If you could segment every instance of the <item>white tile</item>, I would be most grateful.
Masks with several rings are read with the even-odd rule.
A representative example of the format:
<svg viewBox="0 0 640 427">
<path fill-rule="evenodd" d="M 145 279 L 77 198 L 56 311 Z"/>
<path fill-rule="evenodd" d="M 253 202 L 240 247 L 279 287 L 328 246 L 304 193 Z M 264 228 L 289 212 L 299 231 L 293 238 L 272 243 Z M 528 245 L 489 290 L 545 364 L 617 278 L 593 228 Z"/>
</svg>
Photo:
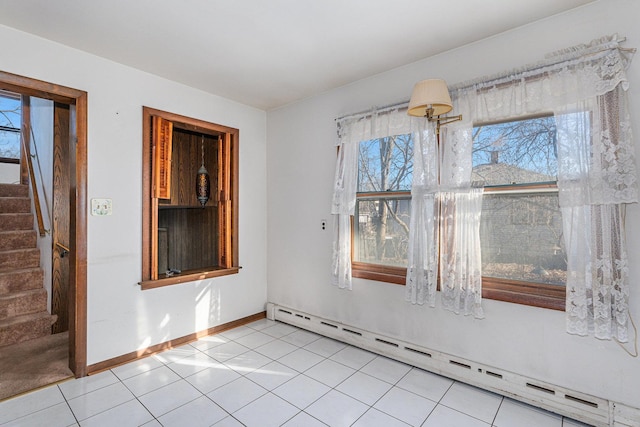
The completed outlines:
<svg viewBox="0 0 640 427">
<path fill-rule="evenodd" d="M 222 337 L 232 340 L 236 340 L 244 336 L 255 332 L 255 330 L 246 326 L 241 326 L 219 333 Z"/>
<path fill-rule="evenodd" d="M 410 366 L 400 362 L 382 356 L 378 356 L 361 369 L 361 372 L 365 373 L 392 384 L 396 383 L 411 370 Z"/>
<path fill-rule="evenodd" d="M 298 349 L 298 347 L 286 342 L 276 339 L 266 344 L 256 348 L 256 351 L 272 359 L 276 360 Z"/>
<path fill-rule="evenodd" d="M 232 341 L 227 343 L 211 348 L 205 351 L 205 353 L 217 360 L 221 362 L 232 358 L 249 351 L 249 348 Z"/>
<path fill-rule="evenodd" d="M 562 427 L 591 427 L 590 425 L 576 420 L 564 417 Z"/>
<path fill-rule="evenodd" d="M 353 427 L 408 427 L 409 425 L 378 410 L 374 408 L 370 408 L 361 418 L 359 418 L 357 422 L 353 424 Z"/>
<path fill-rule="evenodd" d="M 155 419 L 153 419 L 153 420 L 146 423 L 141 426 L 142 427 L 162 427 L 162 425 Z"/>
<path fill-rule="evenodd" d="M 436 402 L 440 401 L 440 400 L 454 383 L 453 380 L 428 372 L 418 368 L 412 368 L 397 384 L 397 386 L 403 389 L 407 390 Z"/>
<path fill-rule="evenodd" d="M 317 354 L 301 348 L 294 351 L 279 359 L 277 361 L 296 370 L 299 372 L 303 372 L 324 360 L 325 358 Z"/>
<path fill-rule="evenodd" d="M 230 359 L 224 362 L 224 364 L 240 374 L 245 375 L 273 361 L 269 357 L 252 350 Z"/>
<path fill-rule="evenodd" d="M 315 380 L 304 375 L 299 375 L 273 390 L 273 393 L 299 408 L 304 409 L 329 391 L 329 387 Z"/>
<path fill-rule="evenodd" d="M 277 362 L 272 362 L 246 375 L 247 378 L 255 382 L 268 390 L 272 390 L 275 388 L 288 381 L 299 373 L 291 368 L 288 367 Z"/>
<path fill-rule="evenodd" d="M 368 410 L 368 406 L 338 391 L 332 390 L 318 400 L 304 411 L 308 413 L 319 420 L 333 427 L 337 427 L 350 426 L 361 416 Z"/>
<path fill-rule="evenodd" d="M 174 426 L 179 427 L 185 426 L 194 427 L 207 427 L 225 418 L 228 414 L 216 404 L 206 397 L 202 396 L 160 417 L 159 420 L 164 427 L 170 427 Z"/>
<path fill-rule="evenodd" d="M 281 340 L 297 346 L 302 347 L 307 345 L 321 338 L 321 336 L 317 334 L 304 330 L 298 330 L 290 334 L 281 337 Z"/>
<path fill-rule="evenodd" d="M 230 413 L 234 412 L 258 398 L 267 393 L 267 390 L 255 383 L 243 377 L 241 377 L 236 380 L 225 385 L 206 395 L 209 398 L 225 410 Z"/>
<path fill-rule="evenodd" d="M 241 423 L 231 416 L 228 416 L 222 420 L 212 426 L 213 427 L 244 427 Z"/>
<path fill-rule="evenodd" d="M 455 382 L 440 401 L 441 404 L 479 419 L 487 423 L 492 424 L 502 401 L 502 396 L 459 382 Z"/>
<path fill-rule="evenodd" d="M 478 419 L 442 405 L 438 405 L 429 416 L 425 423 L 421 427 L 490 427 L 490 424 L 484 422 Z"/>
<path fill-rule="evenodd" d="M 136 427 L 152 421 L 153 417 L 139 401 L 134 399 L 100 413 L 80 422 L 81 427 L 100 427 L 105 426 L 132 427 Z"/>
<path fill-rule="evenodd" d="M 294 417 L 300 411 L 296 407 L 288 403 L 282 399 L 270 393 L 268 393 L 234 413 L 233 416 L 247 427 L 261 427 L 280 426 L 285 422 Z"/>
<path fill-rule="evenodd" d="M 210 367 L 214 367 L 218 366 L 219 362 L 205 353 L 197 351 L 196 353 L 179 359 L 166 365 L 170 369 L 183 378 L 187 377 Z"/>
<path fill-rule="evenodd" d="M 66 403 L 60 403 L 35 412 L 31 413 L 23 417 L 13 420 L 6 424 L 1 424 L 5 426 L 34 427 L 49 426 L 67 426 L 76 425 L 76 419 Z"/>
<path fill-rule="evenodd" d="M 94 391 L 69 400 L 68 403 L 76 418 L 80 421 L 84 420 L 99 413 L 115 407 L 130 400 L 134 400 L 134 395 L 121 383 L 120 382 L 98 389 Z"/>
<path fill-rule="evenodd" d="M 0 402 L 0 424 L 4 423 L 40 410 L 65 402 L 62 392 L 55 385 Z"/>
<path fill-rule="evenodd" d="M 203 370 L 193 375 L 186 378 L 186 380 L 197 389 L 204 394 L 208 393 L 222 386 L 239 378 L 241 375 L 230 368 L 219 362 L 215 367 L 211 367 Z"/>
<path fill-rule="evenodd" d="M 355 370 L 346 366 L 328 359 L 326 359 L 305 372 L 306 375 L 323 383 L 333 388 L 349 377 L 354 374 Z"/>
<path fill-rule="evenodd" d="M 413 426 L 420 426 L 431 412 L 434 408 L 436 404 L 430 400 L 394 386 L 393 388 L 374 405 L 375 408 L 404 422 Z"/>
<path fill-rule="evenodd" d="M 253 331 L 252 333 L 244 336 L 234 341 L 242 345 L 251 349 L 255 349 L 269 342 L 274 340 L 274 337 L 263 333 L 259 331 Z"/>
<path fill-rule="evenodd" d="M 128 378 L 153 369 L 163 366 L 163 363 L 156 359 L 152 357 L 145 357 L 145 358 L 134 361 L 117 367 L 112 369 L 112 371 L 121 381 Z"/>
<path fill-rule="evenodd" d="M 562 427 L 562 417 L 539 408 L 534 407 L 508 398 L 504 398 L 494 422 L 494 426 L 499 427 Z"/>
<path fill-rule="evenodd" d="M 169 364 L 187 356 L 192 356 L 200 351 L 189 344 L 186 344 L 181 346 L 169 349 L 155 355 L 151 357 L 153 357 L 165 364 Z"/>
<path fill-rule="evenodd" d="M 127 379 L 122 382 L 135 396 L 140 396 L 171 383 L 181 379 L 182 378 L 166 366 L 162 366 L 162 367 L 151 370 Z"/>
<path fill-rule="evenodd" d="M 264 318 L 259 320 L 258 320 L 248 324 L 246 326 L 251 328 L 255 330 L 261 330 L 268 327 L 272 326 L 276 324 L 276 321 Z"/>
<path fill-rule="evenodd" d="M 67 400 L 69 400 L 79 396 L 96 390 L 115 383 L 120 380 L 110 371 L 103 371 L 103 372 L 77 379 L 74 379 L 57 384 Z"/>
<path fill-rule="evenodd" d="M 326 427 L 326 424 L 323 423 L 304 412 L 301 412 L 295 416 L 283 425 L 283 427 Z"/>
<path fill-rule="evenodd" d="M 293 333 L 299 329 L 295 327 L 284 323 L 277 322 L 276 324 L 270 327 L 262 329 L 262 333 L 263 332 L 271 336 L 276 338 L 280 338 L 287 335 Z"/>
<path fill-rule="evenodd" d="M 357 370 L 360 369 L 377 357 L 376 355 L 368 351 L 352 346 L 348 346 L 331 356 L 330 359 L 350 367 Z"/>
<path fill-rule="evenodd" d="M 304 347 L 307 350 L 315 353 L 321 356 L 325 357 L 329 357 L 346 347 L 346 344 L 330 338 L 324 337 L 319 339 L 312 342 Z"/>
<path fill-rule="evenodd" d="M 200 338 L 195 342 L 190 343 L 191 346 L 200 351 L 205 351 L 223 344 L 230 342 L 231 340 L 227 338 L 220 335 L 211 335 L 205 336 Z"/>
<path fill-rule="evenodd" d="M 138 398 L 153 415 L 157 418 L 203 395 L 189 383 L 185 380 L 180 380 L 146 394 Z"/>
<path fill-rule="evenodd" d="M 393 385 L 361 372 L 356 372 L 336 387 L 337 390 L 354 398 L 366 404 L 371 405 L 375 404 Z"/>
</svg>

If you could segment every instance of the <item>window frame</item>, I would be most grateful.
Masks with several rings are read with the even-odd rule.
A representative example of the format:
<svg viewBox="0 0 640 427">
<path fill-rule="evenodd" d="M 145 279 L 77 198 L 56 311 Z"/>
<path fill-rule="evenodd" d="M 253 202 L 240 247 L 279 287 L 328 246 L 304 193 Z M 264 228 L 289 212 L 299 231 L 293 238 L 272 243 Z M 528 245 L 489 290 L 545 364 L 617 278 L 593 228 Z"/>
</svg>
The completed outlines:
<svg viewBox="0 0 640 427">
<path fill-rule="evenodd" d="M 562 311 L 565 311 L 566 290 L 565 286 L 546 284 L 542 283 L 490 277 L 482 275 L 482 296 L 483 298 Z M 545 190 L 554 189 L 556 194 L 558 192 L 557 183 L 538 183 L 540 184 L 520 185 L 516 187 L 524 194 L 538 190 Z M 513 194 L 516 186 L 505 185 L 501 186 L 488 186 L 484 188 L 484 193 L 493 193 L 508 192 Z"/>
<path fill-rule="evenodd" d="M 239 198 L 238 171 L 239 133 L 238 129 L 143 106 L 143 142 L 142 179 L 142 279 L 139 283 L 144 290 L 239 273 L 238 226 L 238 204 Z M 218 180 L 218 188 L 211 188 L 212 197 L 218 197 L 219 224 L 220 234 L 218 241 L 219 248 L 223 248 L 219 253 L 219 265 L 196 269 L 169 277 L 158 278 L 157 271 L 157 238 L 158 220 L 158 198 L 154 197 L 153 158 L 154 152 L 152 138 L 152 120 L 153 116 L 178 124 L 180 128 L 207 134 L 221 135 L 222 153 L 221 175 Z"/>
<path fill-rule="evenodd" d="M 566 287 L 557 285 L 482 276 L 482 298 L 561 311 L 565 311 L 566 295 Z M 356 241 L 354 220 L 352 216 L 351 221 L 351 255 L 352 277 L 401 285 L 406 285 L 407 268 L 354 261 L 354 249 Z M 554 190 L 558 192 L 557 181 L 523 185 L 488 186 L 484 188 L 484 193 L 514 192 L 514 188 L 523 192 Z M 546 116 L 550 114 L 534 115 L 493 122 L 487 122 L 479 125 L 490 125 L 505 122 L 532 119 Z M 370 198 L 374 196 L 386 197 L 384 192 L 367 193 L 356 193 L 356 204 L 359 197 Z M 407 196 L 411 201 L 411 191 L 398 191 L 391 194 L 386 193 L 387 197 Z M 438 280 L 437 289 L 440 290 L 440 279 L 438 273 Z M 474 123 L 474 127 L 480 126 Z"/>
<path fill-rule="evenodd" d="M 11 164 L 20 164 L 22 152 L 21 136 L 22 130 L 20 127 L 0 125 L 0 131 L 9 132 L 13 133 L 18 134 L 18 156 L 14 158 L 15 157 L 0 157 L 0 163 Z M 8 99 L 12 99 L 16 101 L 20 106 L 21 112 L 20 110 L 21 122 L 23 118 L 22 109 L 22 104 L 23 102 L 20 95 L 16 93 L 5 90 L 0 90 L 0 96 Z"/>
</svg>

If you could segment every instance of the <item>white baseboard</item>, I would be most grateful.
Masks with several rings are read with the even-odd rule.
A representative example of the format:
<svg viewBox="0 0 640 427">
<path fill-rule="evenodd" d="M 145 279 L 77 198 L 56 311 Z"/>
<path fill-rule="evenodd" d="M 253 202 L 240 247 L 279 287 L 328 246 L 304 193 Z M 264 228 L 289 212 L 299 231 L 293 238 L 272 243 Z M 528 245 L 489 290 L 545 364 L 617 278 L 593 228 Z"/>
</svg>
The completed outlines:
<svg viewBox="0 0 640 427">
<path fill-rule="evenodd" d="M 354 327 L 268 302 L 267 307 L 267 318 L 284 322 L 409 364 L 413 366 L 491 391 L 596 426 L 611 427 L 623 427 L 640 426 L 640 410 L 604 399 L 503 370 L 499 368 L 478 363 L 421 346 Z"/>
</svg>

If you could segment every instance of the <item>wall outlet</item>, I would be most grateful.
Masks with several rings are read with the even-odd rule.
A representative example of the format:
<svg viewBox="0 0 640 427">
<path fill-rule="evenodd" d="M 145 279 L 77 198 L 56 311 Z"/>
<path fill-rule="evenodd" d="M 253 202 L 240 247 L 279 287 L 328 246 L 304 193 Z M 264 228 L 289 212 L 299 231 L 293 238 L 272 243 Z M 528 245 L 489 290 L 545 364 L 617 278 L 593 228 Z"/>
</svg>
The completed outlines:
<svg viewBox="0 0 640 427">
<path fill-rule="evenodd" d="M 103 216 L 112 215 L 112 199 L 91 199 L 91 215 L 96 216 Z"/>
</svg>

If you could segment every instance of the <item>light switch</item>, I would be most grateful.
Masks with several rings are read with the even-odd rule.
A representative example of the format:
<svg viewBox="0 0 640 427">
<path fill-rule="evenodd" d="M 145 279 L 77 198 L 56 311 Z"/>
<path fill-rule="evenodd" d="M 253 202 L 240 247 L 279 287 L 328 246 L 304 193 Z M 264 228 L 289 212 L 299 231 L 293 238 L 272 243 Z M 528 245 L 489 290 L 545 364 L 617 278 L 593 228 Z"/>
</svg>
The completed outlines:
<svg viewBox="0 0 640 427">
<path fill-rule="evenodd" d="M 91 200 L 91 215 L 96 216 L 101 216 L 112 215 L 112 199 L 99 199 L 95 198 Z"/>
</svg>

